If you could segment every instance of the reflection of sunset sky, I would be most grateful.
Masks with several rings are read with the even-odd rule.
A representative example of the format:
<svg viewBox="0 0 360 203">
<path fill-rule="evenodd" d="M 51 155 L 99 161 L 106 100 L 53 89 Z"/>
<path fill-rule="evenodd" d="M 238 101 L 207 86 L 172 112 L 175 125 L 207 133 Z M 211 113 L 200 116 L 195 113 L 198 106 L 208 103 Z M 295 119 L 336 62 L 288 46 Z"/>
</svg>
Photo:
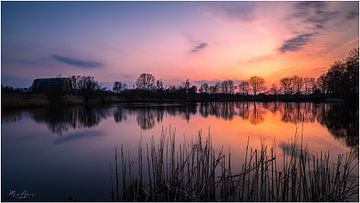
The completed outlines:
<svg viewBox="0 0 360 203">
<path fill-rule="evenodd" d="M 61 186 L 66 185 L 66 189 L 87 194 L 90 190 L 95 191 L 100 190 L 98 186 L 108 184 L 109 167 L 109 161 L 114 161 L 114 148 L 124 146 L 125 152 L 129 151 L 133 160 L 137 160 L 137 153 L 140 140 L 145 154 L 152 137 L 157 144 L 163 129 L 168 132 L 169 128 L 175 132 L 176 145 L 182 144 L 184 140 L 189 144 L 196 139 L 198 132 L 202 130 L 203 142 L 210 131 L 213 145 L 218 153 L 222 146 L 225 153 L 230 149 L 234 173 L 238 172 L 243 162 L 248 138 L 250 148 L 259 149 L 263 138 L 269 150 L 275 139 L 275 149 L 278 156 L 277 163 L 281 167 L 283 150 L 294 136 L 296 129 L 300 136 L 302 127 L 301 116 L 305 113 L 305 121 L 303 127 L 303 145 L 307 146 L 310 155 L 315 155 L 321 152 L 330 152 L 330 161 L 336 161 L 338 153 L 344 153 L 357 148 L 357 143 L 348 144 L 347 139 L 351 140 L 351 135 L 340 136 L 331 133 L 337 130 L 341 134 L 346 133 L 349 128 L 356 129 L 354 120 L 348 118 L 357 115 L 354 111 L 350 113 L 346 106 L 333 104 L 295 103 L 276 103 L 276 108 L 274 103 L 256 103 L 256 110 L 253 102 L 230 102 L 228 103 L 218 103 L 214 106 L 201 107 L 201 105 L 189 107 L 165 107 L 155 106 L 147 108 L 122 106 L 88 108 L 81 106 L 67 108 L 45 109 L 39 109 L 19 112 L 13 115 L 4 112 L 2 116 L 2 139 L 5 171 L 9 171 L 4 180 L 5 191 L 16 182 L 20 184 L 28 184 L 30 189 L 37 187 L 40 176 L 44 184 L 52 181 L 50 177 L 54 177 L 54 170 L 61 180 L 57 181 Z M 99 184 L 92 184 L 83 191 L 79 191 L 85 180 Z M 111 188 L 100 188 L 106 197 Z M 95 196 L 99 193 L 91 192 Z M 23 172 L 17 173 L 20 168 Z M 44 187 L 50 190 L 54 188 Z M 330 131 L 329 127 L 335 128 Z"/>
<path fill-rule="evenodd" d="M 108 142 L 113 144 L 116 143 L 121 144 L 134 153 L 136 152 L 140 138 L 141 138 L 143 145 L 150 141 L 152 136 L 158 141 L 162 130 L 169 131 L 169 128 L 176 133 L 176 140 L 177 144 L 182 144 L 184 139 L 189 143 L 195 139 L 201 129 L 204 141 L 210 127 L 210 132 L 213 144 L 218 152 L 222 147 L 227 154 L 230 148 L 235 168 L 239 169 L 236 164 L 240 165 L 244 159 L 247 141 L 249 138 L 250 148 L 256 149 L 260 149 L 261 145 L 261 139 L 265 139 L 265 143 L 270 148 L 275 143 L 277 155 L 283 155 L 283 150 L 282 146 L 291 142 L 297 129 L 298 138 L 297 145 L 300 145 L 301 126 L 301 122 L 295 123 L 282 121 L 282 113 L 279 112 L 273 113 L 259 105 L 256 107 L 262 111 L 263 120 L 255 125 L 249 120 L 236 115 L 230 120 L 225 119 L 211 115 L 206 118 L 198 114 L 191 115 L 188 123 L 181 115 L 173 116 L 165 113 L 164 118 L 161 122 L 156 122 L 152 129 L 142 130 L 137 121 L 137 114 L 129 115 L 127 120 L 114 124 L 113 118 L 106 119 L 99 125 L 107 136 Z M 349 152 L 350 148 L 340 139 L 335 139 L 327 129 L 327 128 L 314 120 L 314 122 L 305 122 L 303 130 L 303 145 L 307 147 L 308 151 L 312 155 L 320 154 L 321 152 L 330 152 L 332 161 L 337 160 L 337 154 Z M 253 113 L 253 107 L 251 103 L 249 106 L 249 119 Z"/>
<path fill-rule="evenodd" d="M 228 79 L 237 80 L 246 79 L 253 75 L 264 77 L 268 83 L 276 83 L 279 78 L 294 74 L 317 77 L 328 68 L 331 63 L 346 56 L 347 52 L 358 45 L 358 2 L 326 2 L 318 3 L 276 2 L 195 2 L 70 2 L 38 2 L 34 3 L 12 2 L 2 2 L 2 85 L 29 86 L 33 78 L 39 77 L 66 76 L 73 74 L 91 75 L 108 87 L 116 80 L 125 81 L 131 86 L 138 75 L 143 72 L 148 72 L 163 80 L 167 84 L 177 84 L 188 78 L 195 83 L 204 80 L 214 81 Z"/>
</svg>

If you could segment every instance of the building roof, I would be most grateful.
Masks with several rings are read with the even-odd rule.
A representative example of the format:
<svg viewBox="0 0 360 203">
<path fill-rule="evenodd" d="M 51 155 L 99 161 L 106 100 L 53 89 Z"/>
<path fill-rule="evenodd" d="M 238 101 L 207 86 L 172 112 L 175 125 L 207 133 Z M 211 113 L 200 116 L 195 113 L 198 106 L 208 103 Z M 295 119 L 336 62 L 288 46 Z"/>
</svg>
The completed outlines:
<svg viewBox="0 0 360 203">
<path fill-rule="evenodd" d="M 33 81 L 33 88 L 39 88 L 53 86 L 61 86 L 63 85 L 65 81 L 70 81 L 70 79 L 68 78 L 38 78 Z"/>
</svg>

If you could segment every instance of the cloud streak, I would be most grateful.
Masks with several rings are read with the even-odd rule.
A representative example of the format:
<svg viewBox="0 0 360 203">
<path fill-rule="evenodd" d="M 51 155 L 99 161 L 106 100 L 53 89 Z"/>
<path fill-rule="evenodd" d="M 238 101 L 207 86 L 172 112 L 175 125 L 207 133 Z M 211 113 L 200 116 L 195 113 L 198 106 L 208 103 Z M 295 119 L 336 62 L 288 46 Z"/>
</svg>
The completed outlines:
<svg viewBox="0 0 360 203">
<path fill-rule="evenodd" d="M 325 28 L 326 24 L 330 21 L 335 19 L 336 15 L 340 12 L 336 11 L 330 11 L 328 8 L 328 3 L 326 2 L 300 2 L 295 5 L 295 12 L 294 16 L 299 19 L 306 25 L 308 29 L 317 30 Z"/>
<path fill-rule="evenodd" d="M 51 58 L 57 61 L 65 64 L 74 66 L 82 68 L 97 68 L 102 67 L 102 64 L 100 62 L 90 61 L 86 61 L 73 58 L 63 56 L 54 54 L 54 55 L 51 56 Z"/>
<path fill-rule="evenodd" d="M 336 20 L 336 17 L 339 13 L 339 11 L 333 11 L 328 8 L 328 2 L 300 2 L 295 4 L 294 9 L 295 9 L 294 14 L 290 15 L 288 19 L 294 19 L 297 23 L 297 28 L 301 28 L 301 31 L 294 32 L 295 34 L 293 37 L 284 41 L 281 46 L 278 50 L 282 53 L 298 51 L 311 41 L 312 41 L 314 37 L 322 32 L 328 25 L 332 21 Z"/>
<path fill-rule="evenodd" d="M 292 38 L 285 41 L 281 47 L 280 46 L 279 51 L 283 53 L 291 51 L 296 51 L 300 49 L 306 44 L 310 41 L 311 41 L 313 36 L 314 36 L 314 33 L 301 33 L 303 34 L 299 34 Z"/>
<path fill-rule="evenodd" d="M 273 59 L 275 56 L 274 54 L 268 54 L 270 55 L 265 55 L 252 58 L 246 61 L 248 63 L 257 63 L 262 62 Z"/>
<path fill-rule="evenodd" d="M 358 10 L 351 10 L 353 11 L 349 11 L 346 15 L 345 18 L 348 20 L 354 19 L 359 16 Z"/>
<path fill-rule="evenodd" d="M 249 22 L 250 22 L 256 19 L 255 13 L 256 3 L 252 2 L 199 2 L 198 4 L 197 2 L 198 7 L 206 13 L 215 18 L 228 23 Z"/>
<path fill-rule="evenodd" d="M 194 53 L 198 52 L 203 49 L 204 49 L 209 45 L 207 43 L 201 42 L 199 43 L 195 46 L 192 48 L 191 52 Z"/>
</svg>

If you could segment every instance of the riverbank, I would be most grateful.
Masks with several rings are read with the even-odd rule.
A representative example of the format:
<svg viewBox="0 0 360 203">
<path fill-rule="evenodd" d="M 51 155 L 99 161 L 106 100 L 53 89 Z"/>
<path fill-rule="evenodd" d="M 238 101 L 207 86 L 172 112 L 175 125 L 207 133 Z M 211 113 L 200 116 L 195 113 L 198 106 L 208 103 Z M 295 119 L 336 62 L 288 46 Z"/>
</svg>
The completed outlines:
<svg viewBox="0 0 360 203">
<path fill-rule="evenodd" d="M 236 95 L 218 95 L 215 97 L 211 97 L 200 95 L 196 95 L 195 97 L 189 98 L 180 99 L 176 98 L 146 98 L 134 97 L 125 95 L 120 97 L 118 96 L 106 96 L 99 98 L 91 98 L 86 101 L 81 96 L 77 96 L 69 95 L 60 100 L 53 101 L 49 101 L 46 96 L 40 95 L 28 97 L 20 96 L 2 96 L 1 101 L 1 105 L 2 109 L 24 108 L 41 107 L 60 106 L 83 105 L 111 104 L 114 103 L 182 103 L 205 102 L 239 102 L 244 101 L 255 102 L 272 102 L 276 101 L 283 102 L 323 102 L 338 103 L 345 102 L 344 100 L 335 98 L 315 97 L 307 97 L 305 96 L 301 97 L 297 96 L 290 97 L 280 96 L 276 97 L 268 95 L 250 96 L 241 97 Z"/>
</svg>

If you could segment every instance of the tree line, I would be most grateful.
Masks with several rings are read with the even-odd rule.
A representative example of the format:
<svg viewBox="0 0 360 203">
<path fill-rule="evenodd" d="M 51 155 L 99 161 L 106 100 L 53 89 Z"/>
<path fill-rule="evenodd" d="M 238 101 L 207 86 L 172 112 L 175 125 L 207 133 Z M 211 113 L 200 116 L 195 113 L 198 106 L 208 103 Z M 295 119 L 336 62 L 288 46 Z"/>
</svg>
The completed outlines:
<svg viewBox="0 0 360 203">
<path fill-rule="evenodd" d="M 69 91 L 63 93 L 59 90 L 50 89 L 48 92 L 49 98 L 57 99 L 65 94 L 78 95 L 83 97 L 85 102 L 94 97 L 103 99 L 105 96 L 114 95 L 125 98 L 129 101 L 134 100 L 159 100 L 163 101 L 172 100 L 207 100 L 230 99 L 281 99 L 318 98 L 338 98 L 348 100 L 358 100 L 359 88 L 359 50 L 358 48 L 351 51 L 347 57 L 341 61 L 337 61 L 331 65 L 330 69 L 317 78 L 311 77 L 303 77 L 296 75 L 285 77 L 280 79 L 279 85 L 272 84 L 270 88 L 266 88 L 266 81 L 262 78 L 258 76 L 253 76 L 236 84 L 233 80 L 227 80 L 216 82 L 212 84 L 205 82 L 198 87 L 191 83 L 189 79 L 185 80 L 182 84 L 165 86 L 161 79 L 156 79 L 151 73 L 142 73 L 137 79 L 133 87 L 129 88 L 126 83 L 119 81 L 114 81 L 112 91 L 106 88 L 91 76 L 84 76 L 76 75 L 70 76 Z M 21 92 L 31 92 L 31 89 L 17 89 L 2 86 L 2 90 L 3 94 L 21 94 Z"/>
<path fill-rule="evenodd" d="M 358 98 L 359 90 L 359 49 L 353 49 L 346 58 L 331 65 L 330 69 L 317 78 L 311 77 L 301 77 L 297 75 L 286 77 L 280 79 L 279 85 L 273 84 L 268 90 L 266 87 L 266 81 L 262 78 L 258 76 L 253 76 L 236 84 L 233 80 L 225 80 L 211 85 L 205 82 L 198 87 L 190 83 L 188 79 L 181 85 L 177 86 L 172 85 L 165 87 L 162 81 L 157 79 L 151 74 L 147 73 L 143 73 L 137 78 L 135 88 L 131 89 L 127 89 L 127 85 L 119 81 L 114 82 L 113 90 L 116 94 L 127 93 L 134 91 L 147 92 L 147 96 L 159 94 L 159 92 L 166 93 L 174 93 L 181 97 L 191 95 L 200 94 L 201 96 L 218 95 L 225 96 L 233 95 L 256 98 L 257 95 L 267 96 L 278 96 L 285 99 L 290 97 L 294 98 L 298 98 L 306 96 L 319 96 L 344 99 L 348 100 Z"/>
</svg>

